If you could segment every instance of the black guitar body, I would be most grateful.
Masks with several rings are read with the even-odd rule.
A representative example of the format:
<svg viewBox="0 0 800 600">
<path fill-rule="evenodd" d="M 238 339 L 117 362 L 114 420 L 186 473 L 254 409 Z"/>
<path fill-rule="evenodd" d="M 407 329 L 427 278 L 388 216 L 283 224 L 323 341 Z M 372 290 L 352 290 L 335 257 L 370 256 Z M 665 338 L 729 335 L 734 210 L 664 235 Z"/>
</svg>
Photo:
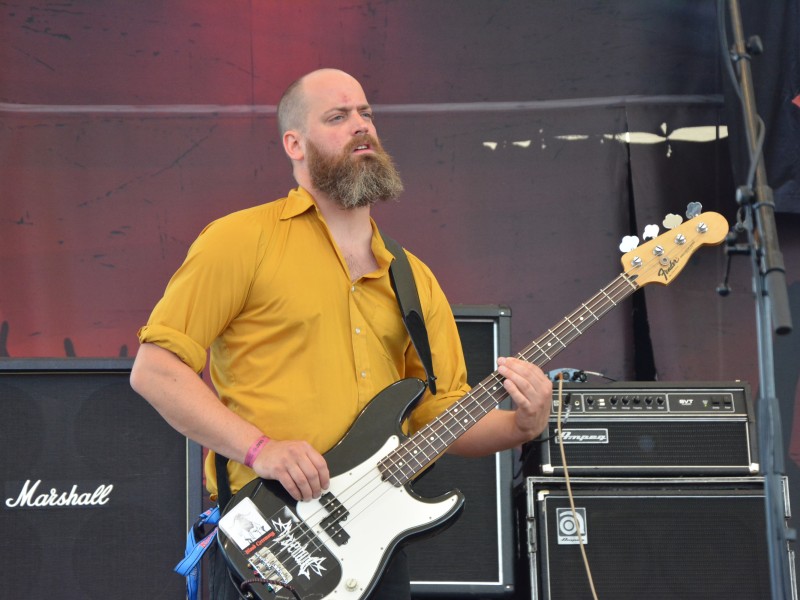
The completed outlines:
<svg viewBox="0 0 800 600">
<path fill-rule="evenodd" d="M 260 600 L 295 598 L 292 587 L 302 599 L 361 599 L 372 591 L 395 549 L 414 538 L 433 534 L 451 525 L 463 507 L 464 497 L 457 489 L 431 500 L 414 493 L 410 482 L 388 481 L 380 464 L 407 439 L 399 425 L 426 388 L 419 379 L 404 379 L 386 388 L 369 403 L 340 442 L 325 454 L 331 477 L 330 489 L 318 500 L 296 502 L 276 480 L 254 479 L 235 494 L 222 516 L 218 541 L 230 569 L 238 583 L 256 578 L 274 582 L 250 584 L 249 589 Z"/>
</svg>

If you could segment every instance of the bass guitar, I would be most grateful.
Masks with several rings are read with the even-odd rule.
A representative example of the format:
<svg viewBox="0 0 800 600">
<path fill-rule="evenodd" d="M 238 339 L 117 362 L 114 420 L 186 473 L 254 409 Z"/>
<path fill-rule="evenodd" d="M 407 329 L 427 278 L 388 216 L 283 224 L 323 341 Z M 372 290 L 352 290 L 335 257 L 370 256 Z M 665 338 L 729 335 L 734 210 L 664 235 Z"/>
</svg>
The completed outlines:
<svg viewBox="0 0 800 600">
<path fill-rule="evenodd" d="M 371 593 L 395 549 L 417 536 L 435 533 L 454 521 L 465 501 L 458 489 L 434 498 L 419 497 L 411 485 L 412 480 L 446 451 L 451 444 L 507 397 L 502 376 L 495 371 L 439 416 L 409 438 L 401 432 L 401 421 L 425 390 L 425 383 L 415 378 L 400 380 L 379 393 L 366 407 L 341 441 L 324 455 L 331 475 L 329 490 L 318 499 L 296 502 L 276 480 L 254 479 L 231 499 L 220 521 L 218 542 L 233 576 L 250 598 L 277 599 L 359 600 Z M 682 271 L 691 255 L 702 246 L 722 243 L 729 229 L 724 216 L 705 211 L 622 256 L 623 272 L 516 356 L 541 367 L 638 288 L 651 283 L 667 285 Z"/>
</svg>

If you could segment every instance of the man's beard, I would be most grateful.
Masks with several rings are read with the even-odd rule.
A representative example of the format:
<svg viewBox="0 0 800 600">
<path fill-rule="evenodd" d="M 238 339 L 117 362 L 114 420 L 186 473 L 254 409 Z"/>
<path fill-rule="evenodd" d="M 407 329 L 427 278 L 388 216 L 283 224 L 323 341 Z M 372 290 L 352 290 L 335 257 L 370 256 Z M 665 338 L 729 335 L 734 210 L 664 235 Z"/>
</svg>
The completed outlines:
<svg viewBox="0 0 800 600">
<path fill-rule="evenodd" d="M 312 185 L 345 209 L 370 206 L 376 202 L 389 200 L 397 198 L 403 190 L 403 184 L 390 156 L 372 136 L 367 135 L 350 142 L 340 155 L 325 155 L 310 139 L 307 143 L 307 156 Z M 353 154 L 354 149 L 360 144 L 368 144 L 374 153 L 358 155 Z"/>
</svg>

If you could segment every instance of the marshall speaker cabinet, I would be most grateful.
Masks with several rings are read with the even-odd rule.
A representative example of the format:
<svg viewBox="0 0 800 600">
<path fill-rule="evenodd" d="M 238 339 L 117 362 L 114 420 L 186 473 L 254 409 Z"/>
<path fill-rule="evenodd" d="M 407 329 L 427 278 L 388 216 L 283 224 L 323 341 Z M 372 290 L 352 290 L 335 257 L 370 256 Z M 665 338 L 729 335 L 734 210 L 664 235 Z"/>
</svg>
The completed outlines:
<svg viewBox="0 0 800 600">
<path fill-rule="evenodd" d="M 414 598 L 437 597 L 467 598 L 501 596 L 514 592 L 515 541 L 514 528 L 514 501 L 512 495 L 512 453 L 508 451 L 489 457 L 467 459 L 446 455 L 439 459 L 433 468 L 414 484 L 415 490 L 424 497 L 433 497 L 457 487 L 466 497 L 464 511 L 451 527 L 433 537 L 411 543 L 407 549 Z M 474 385 L 495 371 L 497 356 L 510 355 L 510 308 L 495 306 L 474 306 L 454 305 L 453 308 L 467 365 L 469 384 Z"/>
<path fill-rule="evenodd" d="M 741 382 L 686 383 L 641 382 L 619 382 L 597 387 L 583 383 L 563 384 L 561 427 L 568 473 L 572 475 L 752 475 L 759 473 L 753 409 L 748 385 Z M 550 424 L 540 440 L 529 445 L 526 471 L 527 475 L 563 475 L 564 471 L 558 433 L 558 386 L 556 382 Z"/>
<path fill-rule="evenodd" d="M 582 538 L 597 597 L 618 600 L 700 600 L 769 599 L 771 594 L 765 519 L 765 501 L 762 478 L 756 476 L 736 478 L 720 476 L 715 478 L 574 478 L 570 478 L 575 510 L 573 514 L 564 478 L 526 478 L 527 512 L 523 517 L 530 580 L 530 597 L 534 600 L 583 600 L 593 597 L 579 543 Z M 797 599 L 795 573 L 791 571 L 792 598 Z M 787 547 L 789 563 L 794 565 L 793 552 Z M 784 492 L 785 507 L 789 501 Z"/>
<path fill-rule="evenodd" d="M 129 386 L 130 360 L 38 359 L 1 359 L 0 364 L 0 470 L 3 487 L 3 503 L 0 512 L 2 587 L 3 598 L 56 598 L 89 600 L 113 598 L 172 599 L 184 596 L 184 580 L 172 570 L 183 555 L 188 521 L 201 512 L 200 447 L 188 444 Z"/>
</svg>

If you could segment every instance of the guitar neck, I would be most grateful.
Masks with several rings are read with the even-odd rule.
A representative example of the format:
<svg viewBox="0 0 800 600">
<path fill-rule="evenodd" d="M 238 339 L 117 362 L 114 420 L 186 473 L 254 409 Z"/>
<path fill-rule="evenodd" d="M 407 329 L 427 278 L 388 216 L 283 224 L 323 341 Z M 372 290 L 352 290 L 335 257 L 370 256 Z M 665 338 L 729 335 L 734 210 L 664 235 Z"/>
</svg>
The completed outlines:
<svg viewBox="0 0 800 600">
<path fill-rule="evenodd" d="M 403 443 L 380 462 L 379 467 L 385 479 L 396 485 L 401 485 L 412 479 L 440 456 L 460 437 L 508 396 L 503 384 L 504 378 L 496 371 L 483 380 L 461 399 Z M 618 277 L 520 352 L 517 357 L 541 367 L 564 349 L 618 304 L 639 288 L 635 276 L 622 273 Z"/>
</svg>

